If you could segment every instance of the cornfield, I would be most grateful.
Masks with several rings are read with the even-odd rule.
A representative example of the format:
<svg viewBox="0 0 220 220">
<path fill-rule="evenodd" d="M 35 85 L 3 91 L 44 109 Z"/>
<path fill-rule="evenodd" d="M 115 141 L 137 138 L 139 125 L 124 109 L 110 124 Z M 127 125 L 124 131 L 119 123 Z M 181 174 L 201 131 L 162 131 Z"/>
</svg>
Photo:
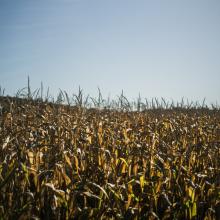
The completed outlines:
<svg viewBox="0 0 220 220">
<path fill-rule="evenodd" d="M 0 97 L 0 128 L 0 219 L 160 219 L 220 219 L 220 110 L 204 108 L 151 109 L 140 111 L 135 111 L 99 108 L 85 108 L 81 106 L 72 106 L 34 100 L 5 97 Z"/>
</svg>

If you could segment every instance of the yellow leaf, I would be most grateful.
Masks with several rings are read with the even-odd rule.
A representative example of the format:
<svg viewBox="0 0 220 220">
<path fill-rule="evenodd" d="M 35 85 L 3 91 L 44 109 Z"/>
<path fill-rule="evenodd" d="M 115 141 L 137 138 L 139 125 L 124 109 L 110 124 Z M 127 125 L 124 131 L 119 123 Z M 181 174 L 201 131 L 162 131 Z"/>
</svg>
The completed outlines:
<svg viewBox="0 0 220 220">
<path fill-rule="evenodd" d="M 103 131 L 102 126 L 102 122 L 99 123 L 98 133 L 102 134 Z"/>
<path fill-rule="evenodd" d="M 133 193 L 132 186 L 132 184 L 130 182 L 128 185 L 128 193 L 131 194 Z"/>
<path fill-rule="evenodd" d="M 140 185 L 143 193 L 144 184 L 144 180 L 145 181 L 144 175 L 143 174 L 140 178 Z"/>
<path fill-rule="evenodd" d="M 191 213 L 192 217 L 193 217 L 197 215 L 197 207 L 196 202 L 194 202 L 192 208 L 192 215 Z"/>
<path fill-rule="evenodd" d="M 120 158 L 121 162 L 122 160 L 127 167 L 128 165 L 127 161 L 123 158 Z"/>
<path fill-rule="evenodd" d="M 101 157 L 102 156 L 98 155 L 98 163 L 100 167 L 101 165 Z"/>
<path fill-rule="evenodd" d="M 131 202 L 132 197 L 131 194 L 128 194 L 128 200 L 125 207 L 126 207 L 126 211 L 129 207 Z"/>
<path fill-rule="evenodd" d="M 33 165 L 34 163 L 34 153 L 31 151 L 27 151 L 27 153 L 29 160 L 30 164 Z"/>
<path fill-rule="evenodd" d="M 75 161 L 75 165 L 77 173 L 78 173 L 78 170 L 79 166 L 78 168 L 79 164 L 78 159 L 75 155 L 74 157 Z"/>
<path fill-rule="evenodd" d="M 122 165 L 122 169 L 121 173 L 123 174 L 126 173 L 126 166 L 124 162 Z"/>
<path fill-rule="evenodd" d="M 61 174 L 63 177 L 67 186 L 68 185 L 71 183 L 71 179 L 67 176 L 65 172 L 61 172 Z"/>
<path fill-rule="evenodd" d="M 136 175 L 137 175 L 138 166 L 137 162 L 133 167 L 133 174 Z"/>
<path fill-rule="evenodd" d="M 90 145 L 92 142 L 92 138 L 93 137 L 89 136 L 88 135 L 87 140 L 89 143 Z"/>
<path fill-rule="evenodd" d="M 72 168 L 72 165 L 69 157 L 65 154 L 64 157 L 67 164 Z"/>
<path fill-rule="evenodd" d="M 190 197 L 192 202 L 194 202 L 195 192 L 195 190 L 191 187 L 189 187 L 188 190 L 189 197 Z"/>
</svg>

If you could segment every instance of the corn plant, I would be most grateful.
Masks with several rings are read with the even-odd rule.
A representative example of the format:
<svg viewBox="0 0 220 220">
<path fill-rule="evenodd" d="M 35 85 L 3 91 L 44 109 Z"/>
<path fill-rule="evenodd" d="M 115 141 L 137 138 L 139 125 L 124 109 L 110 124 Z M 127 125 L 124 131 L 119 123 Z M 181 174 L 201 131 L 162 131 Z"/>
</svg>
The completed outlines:
<svg viewBox="0 0 220 220">
<path fill-rule="evenodd" d="M 105 102 L 100 93 L 96 109 L 85 107 L 89 100 L 83 93 L 81 87 L 72 100 L 61 90 L 57 102 L 52 103 L 42 99 L 36 100 L 29 86 L 28 95 L 25 99 L 16 97 L 0 97 L 0 105 L 3 109 L 0 116 L 0 219 L 216 219 L 220 219 L 220 113 L 219 108 L 208 109 L 204 104 L 191 107 L 183 101 L 178 104 L 157 99 L 146 100 L 145 105 L 139 97 L 137 110 L 132 112 L 132 106 L 123 93 L 119 97 L 114 103 L 117 108 L 98 108 Z M 61 104 L 66 101 L 68 105 Z M 71 102 L 75 103 L 72 107 Z M 140 110 L 145 106 L 144 110 Z"/>
</svg>

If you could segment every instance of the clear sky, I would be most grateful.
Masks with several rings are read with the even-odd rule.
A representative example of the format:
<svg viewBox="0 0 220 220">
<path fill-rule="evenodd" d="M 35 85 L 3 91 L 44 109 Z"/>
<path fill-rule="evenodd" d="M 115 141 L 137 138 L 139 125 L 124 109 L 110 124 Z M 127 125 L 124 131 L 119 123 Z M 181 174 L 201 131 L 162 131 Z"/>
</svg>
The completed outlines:
<svg viewBox="0 0 220 220">
<path fill-rule="evenodd" d="M 58 88 L 64 89 L 70 92 L 76 91 L 79 85 L 83 88 L 85 92 L 93 95 L 97 94 L 97 86 L 99 86 L 105 96 L 109 95 L 113 96 L 120 94 L 122 88 L 127 98 L 137 98 L 139 91 L 143 97 L 163 97 L 169 99 L 179 100 L 183 97 L 193 100 L 202 100 L 205 96 L 208 102 L 220 102 L 220 0 L 214 0 L 36 0 L 0 0 L 0 85 L 6 89 L 6 93 L 13 94 L 20 88 L 26 86 L 27 76 L 30 76 L 32 89 L 39 87 L 42 80 L 45 86 L 50 86 L 52 92 L 58 91 Z"/>
</svg>

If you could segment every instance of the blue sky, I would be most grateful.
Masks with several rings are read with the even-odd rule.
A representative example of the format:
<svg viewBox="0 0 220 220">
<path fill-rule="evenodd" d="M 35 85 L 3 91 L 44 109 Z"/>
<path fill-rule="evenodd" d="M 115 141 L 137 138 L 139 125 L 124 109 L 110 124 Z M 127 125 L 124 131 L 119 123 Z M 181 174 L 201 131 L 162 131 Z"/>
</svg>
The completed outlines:
<svg viewBox="0 0 220 220">
<path fill-rule="evenodd" d="M 162 97 L 169 99 L 179 100 L 183 97 L 193 100 L 202 100 L 205 96 L 208 102 L 220 102 L 220 14 L 220 0 L 214 0 L 98 0 L 0 0 L 0 85 L 6 89 L 6 93 L 13 94 L 20 88 L 26 86 L 27 76 L 30 76 L 32 89 L 40 87 L 40 82 L 43 81 L 45 86 L 50 86 L 51 92 L 55 94 L 59 88 L 64 89 L 71 93 L 77 90 L 79 84 L 85 92 L 93 95 L 97 95 L 97 85 L 101 88 L 104 96 L 114 96 L 120 94 L 122 88 L 129 99 L 136 98 L 140 92 L 142 97 Z"/>
</svg>

